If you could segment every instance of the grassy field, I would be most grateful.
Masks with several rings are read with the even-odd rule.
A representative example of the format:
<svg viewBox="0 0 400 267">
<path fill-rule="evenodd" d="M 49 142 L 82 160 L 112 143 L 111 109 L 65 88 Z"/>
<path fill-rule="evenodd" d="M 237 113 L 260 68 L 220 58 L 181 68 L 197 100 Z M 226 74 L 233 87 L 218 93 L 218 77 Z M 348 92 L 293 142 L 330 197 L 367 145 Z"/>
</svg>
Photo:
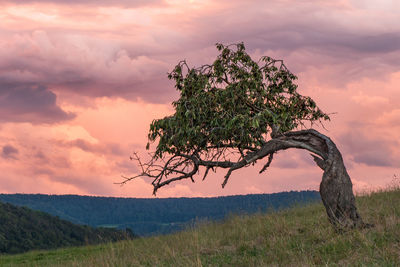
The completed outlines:
<svg viewBox="0 0 400 267">
<path fill-rule="evenodd" d="M 341 234 L 335 232 L 329 224 L 322 204 L 313 204 L 303 207 L 296 207 L 284 211 L 250 216 L 233 216 L 222 223 L 204 222 L 193 228 L 176 234 L 139 239 L 104 245 L 62 249 L 50 251 L 35 251 L 23 254 L 0 256 L 0 266 L 322 266 L 349 266 L 400 266 L 400 191 L 398 187 L 356 198 L 360 213 L 366 222 L 375 224 L 374 229 L 354 230 Z"/>
</svg>

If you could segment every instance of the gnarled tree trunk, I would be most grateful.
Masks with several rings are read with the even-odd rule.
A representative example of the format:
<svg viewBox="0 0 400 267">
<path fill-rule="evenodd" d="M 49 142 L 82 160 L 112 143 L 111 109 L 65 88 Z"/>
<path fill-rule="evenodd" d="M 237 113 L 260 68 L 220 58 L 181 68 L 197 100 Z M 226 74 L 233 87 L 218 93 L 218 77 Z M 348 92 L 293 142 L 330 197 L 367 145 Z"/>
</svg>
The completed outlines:
<svg viewBox="0 0 400 267">
<path fill-rule="evenodd" d="M 323 171 L 322 180 L 320 186 L 320 194 L 328 216 L 329 221 L 337 228 L 351 228 L 356 227 L 363 228 L 371 225 L 364 223 L 358 213 L 355 204 L 355 199 L 352 188 L 352 183 L 345 167 L 341 154 L 332 140 L 328 137 L 313 129 L 281 133 L 274 131 L 271 135 L 271 139 L 263 144 L 260 148 L 251 150 L 241 157 L 238 162 L 233 162 L 224 158 L 224 160 L 214 160 L 214 156 L 208 159 L 202 159 L 200 154 L 196 152 L 192 154 L 184 154 L 178 153 L 166 160 L 163 159 L 163 165 L 154 164 L 154 157 L 148 164 L 142 164 L 137 156 L 136 157 L 143 172 L 133 177 L 127 177 L 123 184 L 137 177 L 145 176 L 153 179 L 154 193 L 161 187 L 167 185 L 172 182 L 189 178 L 194 182 L 193 177 L 198 171 L 201 165 L 207 168 L 203 179 L 206 177 L 209 169 L 218 168 L 223 168 L 228 169 L 227 173 L 221 187 L 226 185 L 230 176 L 233 171 L 248 166 L 268 156 L 268 161 L 261 170 L 260 173 L 266 170 L 272 162 L 273 156 L 277 151 L 284 150 L 291 148 L 304 149 L 312 153 L 314 160 Z M 172 174 L 178 175 L 171 178 L 166 177 Z"/>
<path fill-rule="evenodd" d="M 309 130 L 290 132 L 272 139 L 288 145 L 292 147 L 305 149 L 313 153 L 314 160 L 320 168 L 324 171 L 320 187 L 320 194 L 330 222 L 335 226 L 340 228 L 365 227 L 370 225 L 364 223 L 357 211 L 355 204 L 355 199 L 352 188 L 352 183 L 345 167 L 341 154 L 334 143 L 331 139 L 315 130 L 311 129 Z"/>
</svg>

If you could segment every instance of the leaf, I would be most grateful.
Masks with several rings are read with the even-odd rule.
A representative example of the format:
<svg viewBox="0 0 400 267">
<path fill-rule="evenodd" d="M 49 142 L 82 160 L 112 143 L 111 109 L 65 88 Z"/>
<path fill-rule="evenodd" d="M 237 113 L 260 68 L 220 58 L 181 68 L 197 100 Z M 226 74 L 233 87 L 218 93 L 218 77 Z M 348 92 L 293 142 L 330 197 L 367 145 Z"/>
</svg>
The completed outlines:
<svg viewBox="0 0 400 267">
<path fill-rule="evenodd" d="M 158 140 L 156 153 L 161 156 L 165 153 L 174 153 L 180 150 L 190 152 L 196 148 L 200 149 L 199 153 L 205 150 L 208 145 L 219 145 L 229 143 L 237 145 L 259 145 L 260 141 L 268 136 L 268 130 L 273 124 L 281 126 L 281 131 L 289 131 L 293 129 L 303 121 L 329 120 L 329 116 L 321 111 L 313 100 L 297 93 L 297 86 L 294 82 L 297 78 L 284 66 L 282 61 L 264 55 L 260 60 L 255 61 L 247 54 L 243 43 L 225 46 L 217 42 L 216 47 L 220 54 L 216 58 L 211 65 L 204 65 L 198 68 L 189 68 L 183 60 L 173 68 L 172 72 L 168 74 L 168 78 L 175 81 L 175 87 L 180 93 L 180 98 L 172 103 L 176 114 L 152 122 L 148 136 L 149 142 L 145 149 L 149 149 L 150 141 Z"/>
</svg>

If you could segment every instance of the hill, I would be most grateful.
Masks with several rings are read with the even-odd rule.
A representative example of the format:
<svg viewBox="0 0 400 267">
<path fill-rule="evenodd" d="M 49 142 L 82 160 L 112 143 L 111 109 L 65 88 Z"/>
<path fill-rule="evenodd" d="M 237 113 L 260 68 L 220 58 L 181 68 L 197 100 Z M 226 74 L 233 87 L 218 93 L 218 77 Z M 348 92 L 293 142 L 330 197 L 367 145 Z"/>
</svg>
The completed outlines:
<svg viewBox="0 0 400 267">
<path fill-rule="evenodd" d="M 144 236 L 169 233 L 183 229 L 196 220 L 221 220 L 230 214 L 249 214 L 285 208 L 301 203 L 307 203 L 311 201 L 321 201 L 318 191 L 292 191 L 272 194 L 259 194 L 204 198 L 163 198 L 157 199 L 101 197 L 70 195 L 17 194 L 0 194 L 0 201 L 43 211 L 78 224 L 85 224 L 95 227 L 116 227 L 120 229 L 131 228 L 136 235 Z"/>
<path fill-rule="evenodd" d="M 55 251 L 40 251 L 12 256 L 0 256 L 0 264 L 7 266 L 400 266 L 400 189 L 375 193 L 356 198 L 359 210 L 366 222 L 375 224 L 374 228 L 360 230 L 355 229 L 342 233 L 335 232 L 329 223 L 323 206 L 319 203 L 266 214 L 234 216 L 222 223 L 206 222 L 186 231 L 168 235 L 143 238 L 103 245 L 63 249 Z"/>
<path fill-rule="evenodd" d="M 8 203 L 4 204 L 0 202 L 0 253 L 19 253 L 34 249 L 51 249 L 68 246 L 75 246 L 122 240 L 135 237 L 132 233 L 119 230 L 103 228 L 96 229 L 92 227 L 77 225 L 42 212 L 34 211 L 24 207 L 17 207 Z"/>
</svg>

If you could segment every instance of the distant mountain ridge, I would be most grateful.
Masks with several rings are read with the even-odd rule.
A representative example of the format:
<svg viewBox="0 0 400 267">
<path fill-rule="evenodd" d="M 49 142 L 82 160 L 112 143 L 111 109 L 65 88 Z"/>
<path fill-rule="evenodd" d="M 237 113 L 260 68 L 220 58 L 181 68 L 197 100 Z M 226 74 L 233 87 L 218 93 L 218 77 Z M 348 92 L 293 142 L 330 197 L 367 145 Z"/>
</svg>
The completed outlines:
<svg viewBox="0 0 400 267">
<path fill-rule="evenodd" d="M 136 236 L 130 231 L 124 231 L 106 228 L 95 228 L 87 226 L 77 225 L 40 211 L 36 211 L 23 207 L 18 207 L 8 203 L 0 203 L 0 254 L 5 253 L 19 253 L 34 249 L 52 249 L 69 246 L 76 246 L 101 243 L 121 240 L 129 238 L 133 238 Z"/>
<path fill-rule="evenodd" d="M 182 229 L 196 220 L 220 220 L 231 214 L 248 214 L 291 207 L 296 204 L 303 204 L 314 201 L 320 201 L 320 194 L 316 191 L 292 191 L 269 194 L 257 194 L 202 198 L 156 198 L 152 199 L 134 198 L 103 197 L 70 195 L 19 194 L 0 194 L 0 201 L 28 207 L 32 209 L 39 210 L 79 224 L 86 224 L 92 226 L 115 227 L 121 229 L 129 228 L 136 234 L 143 236 L 168 233 Z"/>
</svg>

